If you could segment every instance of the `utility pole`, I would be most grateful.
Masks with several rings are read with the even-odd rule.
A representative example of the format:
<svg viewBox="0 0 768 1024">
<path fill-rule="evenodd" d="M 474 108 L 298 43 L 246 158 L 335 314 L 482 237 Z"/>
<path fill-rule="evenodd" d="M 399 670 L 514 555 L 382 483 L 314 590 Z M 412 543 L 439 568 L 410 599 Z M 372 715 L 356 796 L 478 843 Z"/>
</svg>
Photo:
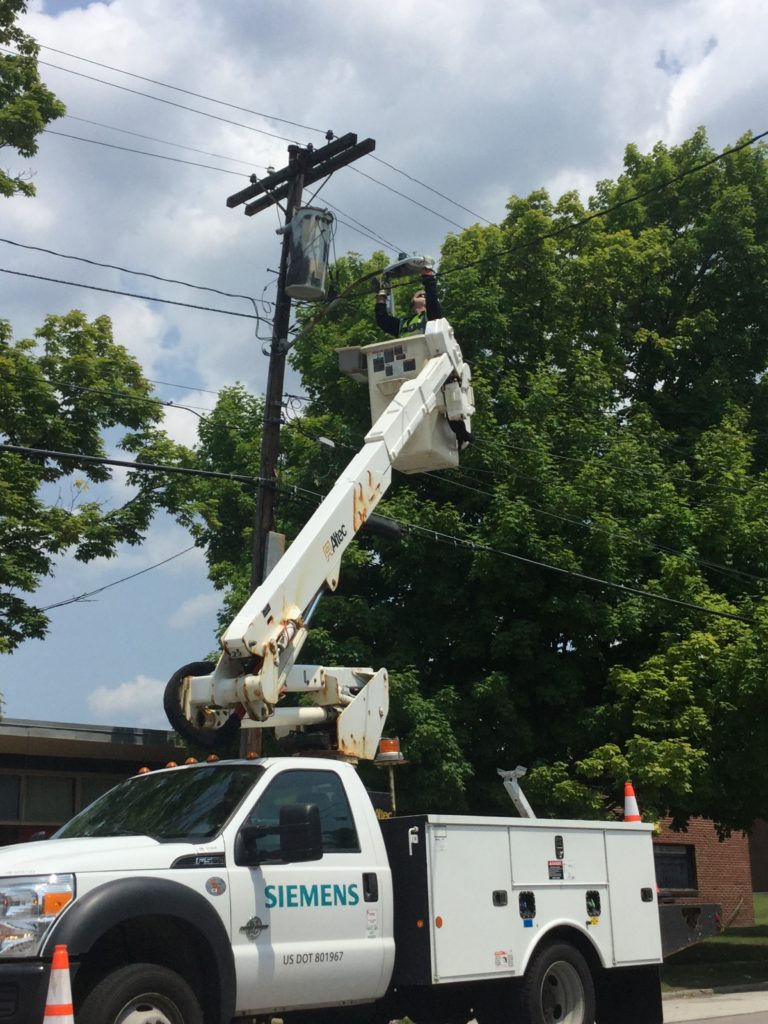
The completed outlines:
<svg viewBox="0 0 768 1024">
<path fill-rule="evenodd" d="M 267 538 L 274 528 L 274 510 L 286 356 L 290 346 L 289 337 L 291 298 L 285 292 L 290 246 L 290 223 L 301 202 L 303 187 L 319 180 L 375 149 L 375 141 L 369 138 L 358 143 L 356 134 L 350 133 L 319 149 L 289 145 L 289 165 L 259 181 L 253 175 L 251 186 L 227 198 L 227 206 L 233 208 L 263 193 L 262 197 L 244 207 L 246 216 L 252 216 L 286 199 L 285 220 L 268 374 L 252 554 L 251 591 L 255 590 L 265 577 Z"/>
<path fill-rule="evenodd" d="M 280 448 L 280 429 L 282 421 L 282 404 L 286 357 L 290 347 L 289 334 L 291 311 L 291 297 L 285 291 L 291 241 L 290 224 L 301 203 L 303 188 L 325 177 L 375 149 L 375 141 L 369 138 L 358 143 L 356 134 L 350 133 L 316 150 L 311 146 L 304 148 L 294 144 L 288 147 L 289 160 L 287 166 L 259 180 L 253 174 L 250 186 L 227 198 L 227 207 L 233 208 L 245 202 L 244 213 L 249 217 L 285 200 L 285 216 L 265 402 L 257 501 L 254 524 L 250 586 L 252 593 L 268 574 L 267 545 L 269 536 L 274 530 L 277 468 Z M 262 730 L 249 730 L 241 736 L 241 755 L 246 752 L 243 747 L 258 751 Z"/>
</svg>

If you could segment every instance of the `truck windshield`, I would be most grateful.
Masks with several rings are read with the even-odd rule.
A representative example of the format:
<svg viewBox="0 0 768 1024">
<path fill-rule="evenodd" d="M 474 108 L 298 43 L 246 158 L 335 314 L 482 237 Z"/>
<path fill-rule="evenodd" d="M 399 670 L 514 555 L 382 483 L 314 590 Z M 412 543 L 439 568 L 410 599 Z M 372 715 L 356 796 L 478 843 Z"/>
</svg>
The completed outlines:
<svg viewBox="0 0 768 1024">
<path fill-rule="evenodd" d="M 82 811 L 56 832 L 52 838 L 107 837 L 126 835 L 145 835 L 160 842 L 181 841 L 198 842 L 211 839 L 218 834 L 247 793 L 261 776 L 264 770 L 259 764 L 223 763 L 161 772 L 135 777 L 113 788 Z"/>
</svg>

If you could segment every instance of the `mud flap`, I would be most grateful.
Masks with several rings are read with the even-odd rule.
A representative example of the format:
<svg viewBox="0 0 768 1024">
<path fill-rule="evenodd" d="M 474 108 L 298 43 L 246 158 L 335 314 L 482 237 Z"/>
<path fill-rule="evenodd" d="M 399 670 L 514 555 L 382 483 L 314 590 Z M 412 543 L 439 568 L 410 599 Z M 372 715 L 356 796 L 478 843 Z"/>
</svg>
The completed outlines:
<svg viewBox="0 0 768 1024">
<path fill-rule="evenodd" d="M 595 976 L 597 1003 L 596 1024 L 663 1024 L 663 1015 L 659 964 L 645 966 L 609 969 L 598 972 Z"/>
</svg>

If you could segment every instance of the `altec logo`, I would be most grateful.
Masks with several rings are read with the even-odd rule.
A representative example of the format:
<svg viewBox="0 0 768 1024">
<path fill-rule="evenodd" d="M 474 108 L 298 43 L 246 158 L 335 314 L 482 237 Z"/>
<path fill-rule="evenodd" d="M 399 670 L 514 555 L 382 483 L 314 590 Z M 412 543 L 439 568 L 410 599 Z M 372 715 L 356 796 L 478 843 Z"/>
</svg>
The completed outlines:
<svg viewBox="0 0 768 1024">
<path fill-rule="evenodd" d="M 341 545 L 347 534 L 347 527 L 343 523 L 339 528 L 331 534 L 329 539 L 323 546 L 324 553 L 327 560 L 330 560 L 334 553 Z"/>
<path fill-rule="evenodd" d="M 355 882 L 350 884 L 319 884 L 307 885 L 297 884 L 265 886 L 265 904 L 267 909 L 282 908 L 355 906 L 360 902 L 359 887 Z"/>
</svg>

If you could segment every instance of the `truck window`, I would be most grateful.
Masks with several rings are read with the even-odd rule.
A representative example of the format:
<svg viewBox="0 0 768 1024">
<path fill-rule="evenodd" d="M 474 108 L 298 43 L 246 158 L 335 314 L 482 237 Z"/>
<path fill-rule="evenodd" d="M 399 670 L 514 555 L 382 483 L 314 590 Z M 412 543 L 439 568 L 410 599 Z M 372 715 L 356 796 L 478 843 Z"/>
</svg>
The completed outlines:
<svg viewBox="0 0 768 1024">
<path fill-rule="evenodd" d="M 290 770 L 281 773 L 273 780 L 259 799 L 248 820 L 249 825 L 274 826 L 279 824 L 280 808 L 288 804 L 316 804 L 319 810 L 324 853 L 360 852 L 360 848 L 354 821 L 341 780 L 332 771 Z M 276 834 L 259 838 L 259 849 L 265 853 L 277 852 L 279 848 L 279 838 Z"/>
<path fill-rule="evenodd" d="M 214 764 L 175 769 L 134 777 L 113 788 L 73 818 L 54 834 L 56 838 L 99 837 L 126 835 L 147 835 L 160 842 L 199 842 L 209 840 L 216 836 L 263 773 L 260 765 L 221 762 Z"/>
</svg>

